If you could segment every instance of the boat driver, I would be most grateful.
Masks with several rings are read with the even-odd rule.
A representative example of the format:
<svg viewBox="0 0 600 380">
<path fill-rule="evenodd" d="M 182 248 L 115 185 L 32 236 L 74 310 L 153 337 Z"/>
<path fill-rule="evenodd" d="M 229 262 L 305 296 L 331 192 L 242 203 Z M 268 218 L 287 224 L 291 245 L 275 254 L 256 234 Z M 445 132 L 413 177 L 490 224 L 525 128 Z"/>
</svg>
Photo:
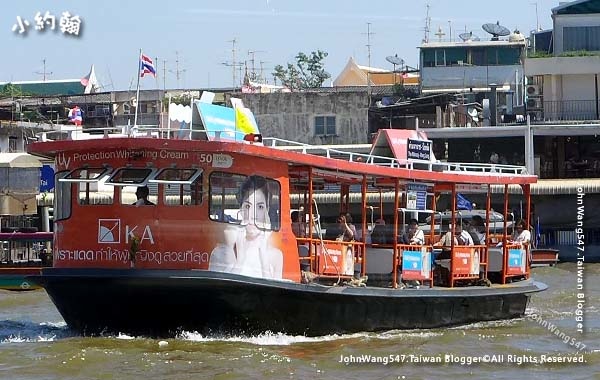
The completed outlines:
<svg viewBox="0 0 600 380">
<path fill-rule="evenodd" d="M 132 204 L 138 206 L 147 205 L 155 205 L 154 203 L 148 200 L 149 192 L 149 188 L 146 186 L 141 186 L 137 188 L 136 193 L 137 201 Z"/>
</svg>

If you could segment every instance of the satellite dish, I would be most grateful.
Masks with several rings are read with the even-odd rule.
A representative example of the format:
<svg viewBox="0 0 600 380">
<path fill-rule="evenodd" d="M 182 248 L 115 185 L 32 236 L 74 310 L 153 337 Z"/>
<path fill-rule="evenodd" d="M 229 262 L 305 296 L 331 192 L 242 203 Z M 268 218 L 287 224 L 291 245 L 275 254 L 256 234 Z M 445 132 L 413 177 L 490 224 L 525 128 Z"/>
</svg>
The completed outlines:
<svg viewBox="0 0 600 380">
<path fill-rule="evenodd" d="M 474 35 L 472 31 L 467 33 L 467 32 L 459 34 L 459 39 L 460 37 L 463 42 L 474 41 L 478 41 L 480 40 L 478 36 Z"/>
<path fill-rule="evenodd" d="M 397 54 L 393 56 L 388 56 L 387 55 L 386 60 L 394 65 L 403 65 L 404 63 L 403 59 L 397 56 Z"/>
<path fill-rule="evenodd" d="M 497 23 L 487 23 L 482 25 L 482 29 L 487 32 L 487 33 L 492 34 L 492 40 L 498 40 L 499 35 L 500 36 L 507 36 L 510 34 L 510 30 L 507 28 L 499 24 L 499 20 Z"/>
</svg>

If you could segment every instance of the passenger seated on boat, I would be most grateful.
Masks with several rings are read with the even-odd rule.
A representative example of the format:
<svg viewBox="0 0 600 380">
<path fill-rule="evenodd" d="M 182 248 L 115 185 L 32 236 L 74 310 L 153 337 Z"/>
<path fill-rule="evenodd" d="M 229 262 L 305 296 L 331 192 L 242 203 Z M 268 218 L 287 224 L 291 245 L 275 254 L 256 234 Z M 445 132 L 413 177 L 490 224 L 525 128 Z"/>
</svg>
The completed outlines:
<svg viewBox="0 0 600 380">
<path fill-rule="evenodd" d="M 355 240 L 356 236 L 356 229 L 352 222 L 352 216 L 348 213 L 341 213 L 337 221 L 339 224 L 339 234 L 336 240 L 341 241 L 351 241 Z"/>
<path fill-rule="evenodd" d="M 471 237 L 467 232 L 462 229 L 461 225 L 457 224 L 455 228 L 455 233 L 453 238 L 452 233 L 451 225 L 449 231 L 445 234 L 442 237 L 437 243 L 433 244 L 433 246 L 442 247 L 442 252 L 435 259 L 447 259 L 451 258 L 451 250 L 452 240 L 454 243 L 454 245 L 475 245 Z"/>
<path fill-rule="evenodd" d="M 475 245 L 486 244 L 486 237 L 483 219 L 480 215 L 474 215 L 472 218 L 470 223 L 468 224 L 467 231 L 471 236 Z"/>
<path fill-rule="evenodd" d="M 155 204 L 147 199 L 149 195 L 149 188 L 146 186 L 141 186 L 137 188 L 136 193 L 137 201 L 132 204 L 138 206 L 147 205 L 155 205 Z"/>
<path fill-rule="evenodd" d="M 531 235 L 530 231 L 526 228 L 527 224 L 524 220 L 519 220 L 517 223 L 515 232 L 513 234 L 512 239 L 512 243 L 518 243 L 524 246 L 530 245 Z"/>
<path fill-rule="evenodd" d="M 408 227 L 408 231 L 403 234 L 401 240 L 402 244 L 419 245 L 423 245 L 425 241 L 424 232 L 419 228 L 417 219 L 411 219 Z"/>
</svg>

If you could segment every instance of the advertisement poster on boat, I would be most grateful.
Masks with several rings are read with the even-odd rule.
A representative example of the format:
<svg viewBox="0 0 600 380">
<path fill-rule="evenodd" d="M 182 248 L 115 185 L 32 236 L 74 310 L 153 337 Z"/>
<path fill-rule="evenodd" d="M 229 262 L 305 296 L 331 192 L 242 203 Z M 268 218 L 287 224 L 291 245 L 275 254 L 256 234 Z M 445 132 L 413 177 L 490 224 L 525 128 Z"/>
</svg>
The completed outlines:
<svg viewBox="0 0 600 380">
<path fill-rule="evenodd" d="M 461 275 L 474 275 L 479 273 L 479 255 L 477 249 L 466 246 L 454 246 L 453 258 L 454 272 Z"/>
<path fill-rule="evenodd" d="M 424 247 L 419 250 L 404 250 L 402 253 L 402 280 L 426 280 L 430 279 L 431 271 L 431 252 Z"/>
<path fill-rule="evenodd" d="M 525 250 L 521 248 L 514 248 L 512 249 L 508 249 L 508 260 L 507 273 L 513 275 L 525 274 L 525 262 L 526 264 L 525 255 Z"/>
</svg>

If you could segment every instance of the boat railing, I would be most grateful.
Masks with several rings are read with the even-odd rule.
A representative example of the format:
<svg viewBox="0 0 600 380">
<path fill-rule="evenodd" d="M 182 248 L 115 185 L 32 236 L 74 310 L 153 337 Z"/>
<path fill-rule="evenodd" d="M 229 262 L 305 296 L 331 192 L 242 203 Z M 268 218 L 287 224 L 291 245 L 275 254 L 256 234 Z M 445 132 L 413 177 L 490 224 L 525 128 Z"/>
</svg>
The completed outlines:
<svg viewBox="0 0 600 380">
<path fill-rule="evenodd" d="M 398 159 L 394 157 L 389 157 L 355 152 L 324 146 L 318 146 L 279 138 L 269 137 L 262 140 L 263 145 L 282 150 L 298 151 L 302 153 L 386 167 L 466 174 L 515 175 L 528 174 L 526 166 L 482 163 L 471 163 L 432 161 L 409 159 Z M 176 133 L 180 139 L 191 139 L 193 133 L 212 133 L 203 129 L 188 129 L 178 130 L 152 125 L 143 125 L 114 127 L 82 128 L 78 126 L 69 126 L 65 125 L 54 131 L 40 132 L 37 138 L 42 141 L 71 139 L 72 140 L 124 137 L 174 138 L 171 134 Z M 238 139 L 240 132 L 232 131 L 224 131 L 224 133 L 234 133 L 237 141 L 243 142 L 243 135 Z M 220 135 L 215 135 L 216 139 L 220 139 Z"/>
<path fill-rule="evenodd" d="M 299 151 L 304 154 L 312 154 L 326 157 L 339 159 L 395 168 L 416 169 L 422 170 L 455 173 L 459 172 L 465 174 L 492 174 L 496 175 L 500 174 L 515 175 L 528 174 L 526 166 L 498 164 L 474 163 L 448 162 L 419 160 L 411 159 L 399 160 L 395 158 L 354 152 L 323 146 L 316 146 L 299 142 L 277 138 L 263 138 L 263 144 L 278 149 Z"/>
</svg>

